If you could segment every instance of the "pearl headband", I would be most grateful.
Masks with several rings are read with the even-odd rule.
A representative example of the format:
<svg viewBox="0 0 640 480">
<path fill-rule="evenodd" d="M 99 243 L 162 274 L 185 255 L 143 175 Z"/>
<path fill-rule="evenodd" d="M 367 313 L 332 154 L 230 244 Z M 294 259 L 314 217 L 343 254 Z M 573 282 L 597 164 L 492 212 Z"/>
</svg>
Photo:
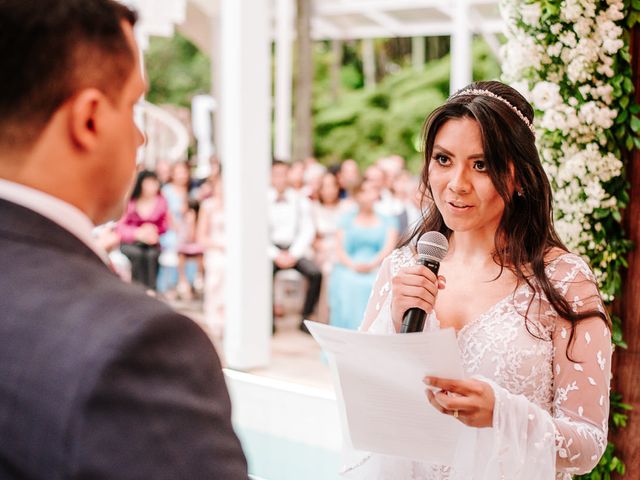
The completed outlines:
<svg viewBox="0 0 640 480">
<path fill-rule="evenodd" d="M 519 117 L 535 136 L 535 128 L 526 116 L 517 108 L 504 98 L 488 90 L 482 89 L 469 89 L 465 90 L 461 90 L 452 95 L 449 99 L 450 100 L 456 97 L 464 95 L 468 95 L 485 96 L 493 98 L 500 101 L 506 105 Z"/>
</svg>

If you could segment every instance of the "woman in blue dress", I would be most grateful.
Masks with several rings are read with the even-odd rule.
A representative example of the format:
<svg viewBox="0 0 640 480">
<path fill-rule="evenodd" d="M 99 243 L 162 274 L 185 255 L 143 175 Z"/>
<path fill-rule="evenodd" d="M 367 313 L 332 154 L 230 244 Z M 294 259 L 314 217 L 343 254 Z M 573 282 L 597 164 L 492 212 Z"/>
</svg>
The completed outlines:
<svg viewBox="0 0 640 480">
<path fill-rule="evenodd" d="M 338 261 L 331 275 L 329 287 L 330 323 L 335 326 L 344 328 L 355 329 L 361 324 L 378 268 L 383 260 L 393 249 L 398 237 L 397 223 L 395 219 L 378 214 L 374 211 L 374 205 L 379 197 L 379 192 L 373 184 L 366 181 L 354 190 L 354 196 L 357 206 L 356 211 L 345 214 L 340 220 L 336 237 L 337 257 Z"/>
</svg>

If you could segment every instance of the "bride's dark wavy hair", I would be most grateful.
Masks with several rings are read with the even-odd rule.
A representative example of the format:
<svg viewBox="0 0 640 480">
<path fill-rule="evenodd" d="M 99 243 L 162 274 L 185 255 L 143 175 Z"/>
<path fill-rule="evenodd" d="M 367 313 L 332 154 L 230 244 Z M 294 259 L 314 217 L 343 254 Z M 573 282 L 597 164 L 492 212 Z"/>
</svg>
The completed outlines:
<svg viewBox="0 0 640 480">
<path fill-rule="evenodd" d="M 526 99 L 514 89 L 497 81 L 472 83 L 453 96 L 428 116 L 423 127 L 423 141 L 424 165 L 421 176 L 422 204 L 433 200 L 429 184 L 429 169 L 435 138 L 441 127 L 449 120 L 467 118 L 475 120 L 480 128 L 483 144 L 484 158 L 492 183 L 506 205 L 496 233 L 494 260 L 501 268 L 500 275 L 505 268 L 515 273 L 519 285 L 524 282 L 535 291 L 544 294 L 558 314 L 574 324 L 581 320 L 595 316 L 600 317 L 611 329 L 610 320 L 606 314 L 598 310 L 576 313 L 562 294 L 554 288 L 545 271 L 545 256 L 551 249 L 558 248 L 568 252 L 554 228 L 552 208 L 552 190 L 536 149 L 534 134 L 511 107 L 498 99 L 465 91 L 474 90 L 486 90 L 500 97 L 519 110 L 533 124 L 534 111 Z M 435 206 L 423 214 L 423 220 L 400 241 L 400 246 L 409 245 L 424 233 L 430 231 L 437 231 L 449 238 L 452 232 L 445 223 L 441 214 Z M 532 296 L 524 316 L 528 332 L 539 338 L 530 328 L 526 317 L 536 296 Z M 571 331 L 569 346 L 573 345 L 575 328 Z M 514 186 L 521 194 L 512 193 Z"/>
</svg>

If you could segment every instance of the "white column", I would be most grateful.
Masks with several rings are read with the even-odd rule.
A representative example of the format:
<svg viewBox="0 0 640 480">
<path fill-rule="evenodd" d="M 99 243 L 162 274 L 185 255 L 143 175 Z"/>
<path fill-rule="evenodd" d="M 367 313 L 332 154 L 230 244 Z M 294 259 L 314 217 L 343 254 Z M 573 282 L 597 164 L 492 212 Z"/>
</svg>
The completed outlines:
<svg viewBox="0 0 640 480">
<path fill-rule="evenodd" d="M 426 41 L 424 37 L 412 37 L 412 65 L 415 70 L 422 71 L 424 68 L 426 55 L 425 48 L 425 41 Z"/>
<path fill-rule="evenodd" d="M 457 0 L 453 9 L 453 14 L 454 30 L 451 37 L 451 69 L 450 92 L 453 93 L 472 82 L 472 63 L 471 50 L 472 34 L 469 21 L 469 7 L 468 0 Z"/>
<path fill-rule="evenodd" d="M 213 117 L 217 104 L 216 100 L 210 95 L 199 94 L 193 97 L 191 107 L 192 128 L 193 134 L 196 140 L 196 152 L 197 164 L 195 174 L 196 178 L 205 178 L 209 176 L 211 172 L 210 158 L 215 152 L 215 147 L 213 141 Z"/>
<path fill-rule="evenodd" d="M 275 80 L 276 84 L 275 93 L 275 157 L 282 160 L 290 160 L 292 152 L 292 96 L 293 26 L 295 8 L 293 0 L 277 0 L 276 7 L 276 67 Z"/>
<path fill-rule="evenodd" d="M 221 19 L 218 11 L 216 14 L 211 16 L 210 29 L 211 27 L 209 41 L 211 46 L 210 51 L 211 62 L 212 96 L 216 102 L 217 108 L 213 119 L 213 131 L 214 149 L 219 161 L 224 165 L 224 159 L 221 155 L 223 148 L 224 138 L 223 140 L 222 124 L 220 118 L 220 105 L 222 76 L 221 72 L 222 52 L 223 48 L 221 44 Z"/>
<path fill-rule="evenodd" d="M 272 266 L 267 256 L 267 214 L 266 197 L 270 171 L 271 106 L 270 75 L 271 44 L 269 26 L 271 17 L 269 3 L 263 0 L 220 0 L 220 40 L 221 44 L 220 93 L 222 148 L 221 156 L 224 160 L 224 186 L 227 256 L 227 267 L 225 275 L 225 322 L 224 351 L 227 364 L 230 368 L 242 370 L 266 366 L 270 359 Z"/>
<path fill-rule="evenodd" d="M 362 52 L 364 76 L 366 89 L 375 87 L 376 81 L 376 75 L 375 52 L 374 44 L 371 38 L 362 39 Z"/>
</svg>

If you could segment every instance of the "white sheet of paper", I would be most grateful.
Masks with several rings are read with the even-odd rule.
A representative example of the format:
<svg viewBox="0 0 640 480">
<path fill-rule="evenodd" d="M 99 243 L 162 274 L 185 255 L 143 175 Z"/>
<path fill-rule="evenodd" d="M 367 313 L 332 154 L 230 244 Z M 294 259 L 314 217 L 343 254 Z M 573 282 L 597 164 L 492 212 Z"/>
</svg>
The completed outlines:
<svg viewBox="0 0 640 480">
<path fill-rule="evenodd" d="M 464 376 L 454 329 L 437 330 L 423 333 L 382 335 L 352 331 L 306 321 L 312 335 L 329 356 L 345 440 L 350 442 L 354 449 L 404 457 L 446 465 L 451 464 L 462 430 L 467 428 L 457 420 L 436 410 L 427 400 L 423 378 L 428 375 L 456 379 Z"/>
</svg>

